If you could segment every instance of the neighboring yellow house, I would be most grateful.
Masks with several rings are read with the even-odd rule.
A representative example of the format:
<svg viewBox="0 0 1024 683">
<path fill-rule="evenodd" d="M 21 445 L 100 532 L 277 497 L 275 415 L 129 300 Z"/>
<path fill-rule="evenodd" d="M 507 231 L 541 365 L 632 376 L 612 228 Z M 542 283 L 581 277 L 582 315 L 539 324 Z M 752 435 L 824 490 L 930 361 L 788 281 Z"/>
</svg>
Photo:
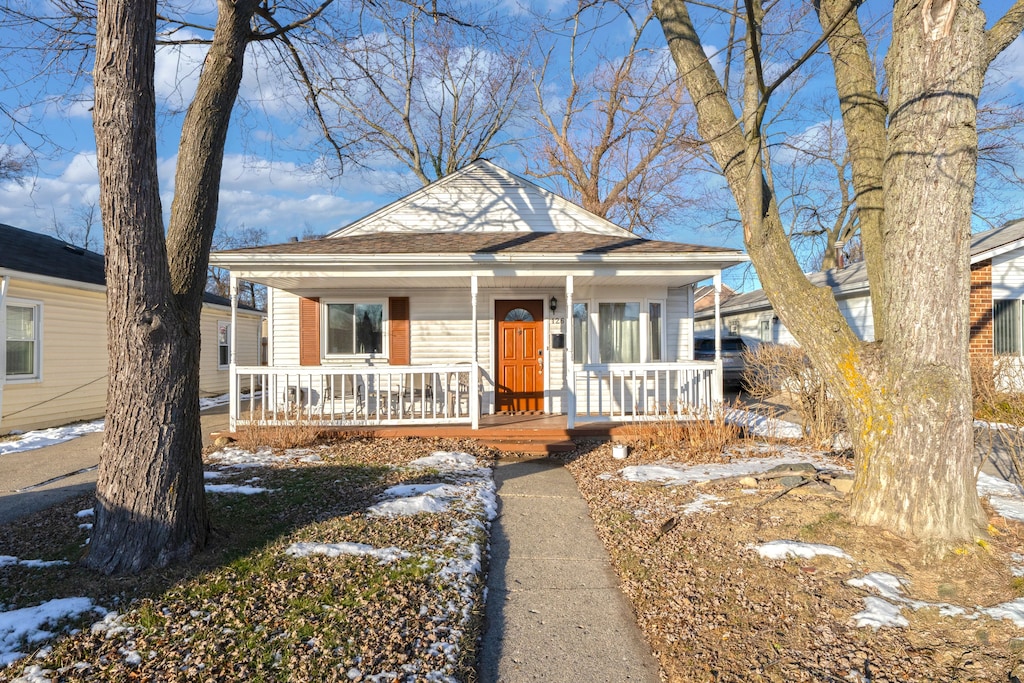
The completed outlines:
<svg viewBox="0 0 1024 683">
<path fill-rule="evenodd" d="M 107 349 L 103 255 L 68 245 L 52 237 L 0 224 L 0 355 L 0 434 L 55 426 L 104 416 L 106 395 Z M 231 305 L 228 299 L 207 293 L 204 298 L 201 325 L 200 395 L 213 396 L 229 393 Z M 261 364 L 263 313 L 239 307 L 237 315 L 238 336 L 236 350 L 238 364 Z"/>
</svg>

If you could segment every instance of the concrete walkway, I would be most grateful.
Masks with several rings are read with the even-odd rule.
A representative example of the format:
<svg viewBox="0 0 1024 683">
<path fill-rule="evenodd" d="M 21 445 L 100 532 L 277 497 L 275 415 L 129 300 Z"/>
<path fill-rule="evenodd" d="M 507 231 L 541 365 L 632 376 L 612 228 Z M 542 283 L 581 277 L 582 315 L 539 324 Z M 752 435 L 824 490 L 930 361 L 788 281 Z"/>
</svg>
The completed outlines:
<svg viewBox="0 0 1024 683">
<path fill-rule="evenodd" d="M 37 511 L 42 510 L 75 496 L 94 490 L 103 438 L 102 432 L 85 435 L 62 443 L 31 450 L 0 455 L 0 524 L 5 524 Z M 228 423 L 228 405 L 222 405 L 200 412 L 204 445 L 209 445 L 211 432 L 226 431 Z"/>
<path fill-rule="evenodd" d="M 589 515 L 589 510 L 568 470 L 548 460 L 521 461 L 500 461 L 495 471 L 500 510 L 492 529 L 485 632 L 480 662 L 481 683 L 516 683 L 522 681 L 585 681 L 592 683 L 635 681 L 658 683 L 659 667 L 639 629 Z"/>
</svg>

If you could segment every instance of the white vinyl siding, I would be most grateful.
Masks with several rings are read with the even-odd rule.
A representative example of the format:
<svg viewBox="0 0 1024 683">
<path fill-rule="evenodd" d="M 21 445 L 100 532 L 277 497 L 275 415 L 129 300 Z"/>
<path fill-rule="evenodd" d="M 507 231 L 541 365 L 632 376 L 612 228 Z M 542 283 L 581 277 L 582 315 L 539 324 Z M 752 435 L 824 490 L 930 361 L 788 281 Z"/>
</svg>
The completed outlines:
<svg viewBox="0 0 1024 683">
<path fill-rule="evenodd" d="M 692 339 L 693 335 L 693 322 L 691 313 L 692 299 L 692 289 L 688 287 L 668 289 L 668 294 L 665 319 L 666 339 L 665 360 L 693 360 L 693 355 Z"/>
<path fill-rule="evenodd" d="M 271 356 L 269 360 L 271 365 L 280 366 L 299 366 L 299 297 L 283 290 L 271 288 L 268 291 L 268 298 L 271 302 L 268 307 L 272 312 L 272 318 L 270 324 L 272 328 L 270 334 L 272 341 L 270 350 Z"/>
</svg>

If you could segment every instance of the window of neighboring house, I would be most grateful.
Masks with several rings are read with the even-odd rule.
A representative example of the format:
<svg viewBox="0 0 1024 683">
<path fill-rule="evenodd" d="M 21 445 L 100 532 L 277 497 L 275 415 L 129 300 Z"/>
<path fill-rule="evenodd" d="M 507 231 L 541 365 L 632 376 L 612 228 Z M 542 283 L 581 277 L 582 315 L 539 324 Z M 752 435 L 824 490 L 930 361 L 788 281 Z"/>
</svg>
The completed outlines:
<svg viewBox="0 0 1024 683">
<path fill-rule="evenodd" d="M 41 327 L 41 304 L 8 303 L 6 307 L 6 380 L 21 380 L 38 379 L 40 375 Z"/>
<path fill-rule="evenodd" d="M 772 342 L 772 319 L 763 319 L 759 321 L 759 340 L 762 342 Z"/>
<path fill-rule="evenodd" d="M 225 321 L 218 321 L 217 326 L 218 362 L 218 369 L 225 369 L 229 367 L 230 361 L 230 323 Z"/>
<path fill-rule="evenodd" d="M 641 361 L 640 302 L 616 302 L 614 303 L 598 303 L 598 335 L 600 355 L 600 362 L 605 363 L 619 362 L 624 363 L 635 363 Z"/>
<path fill-rule="evenodd" d="M 1021 300 L 994 300 L 993 305 L 993 331 L 994 353 L 999 354 L 1021 354 Z"/>
<path fill-rule="evenodd" d="M 354 302 L 352 303 L 327 303 L 325 307 L 325 348 L 327 356 L 365 356 L 378 355 L 384 353 L 384 311 L 385 307 L 383 302 Z"/>
<path fill-rule="evenodd" d="M 574 362 L 584 364 L 589 362 L 588 354 L 589 350 L 589 338 L 588 307 L 588 303 L 573 303 L 573 356 Z"/>
<path fill-rule="evenodd" d="M 662 352 L 663 326 L 662 312 L 663 308 L 661 302 L 649 302 L 648 307 L 648 350 L 647 361 L 659 361 L 663 360 Z"/>
</svg>

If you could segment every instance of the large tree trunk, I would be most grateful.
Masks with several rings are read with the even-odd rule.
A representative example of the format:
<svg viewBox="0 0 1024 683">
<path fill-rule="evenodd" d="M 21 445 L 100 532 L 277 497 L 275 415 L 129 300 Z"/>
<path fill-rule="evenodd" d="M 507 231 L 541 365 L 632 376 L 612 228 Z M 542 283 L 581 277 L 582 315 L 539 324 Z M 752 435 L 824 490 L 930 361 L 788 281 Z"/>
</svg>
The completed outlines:
<svg viewBox="0 0 1024 683">
<path fill-rule="evenodd" d="M 156 3 L 152 0 L 101 0 L 98 6 L 94 120 L 106 244 L 109 374 L 106 430 L 98 478 L 96 520 L 86 565 L 107 573 L 126 573 L 182 561 L 204 546 L 209 532 L 201 460 L 202 441 L 198 402 L 200 337 L 199 324 L 208 256 L 214 228 L 225 135 L 242 74 L 244 52 L 253 10 L 252 2 L 219 2 L 218 23 L 193 104 L 186 116 L 179 153 L 176 191 L 168 240 L 164 239 L 156 163 L 154 70 Z"/>
<path fill-rule="evenodd" d="M 877 125 L 877 99 L 864 96 L 863 84 L 840 83 L 838 90 L 849 95 L 841 107 L 865 106 L 873 110 L 861 118 L 844 109 L 844 122 L 856 121 L 860 142 L 850 147 L 851 154 L 872 155 L 887 149 L 880 208 L 884 288 L 871 292 L 886 327 L 884 341 L 873 345 L 858 341 L 838 309 L 830 288 L 813 287 L 801 273 L 779 218 L 775 200 L 763 179 L 755 108 L 764 104 L 751 95 L 749 76 L 743 126 L 739 125 L 726 94 L 704 54 L 683 0 L 656 0 L 655 7 L 673 56 L 698 111 L 699 129 L 723 171 L 743 217 L 745 243 L 769 300 L 840 401 L 855 448 L 856 476 L 851 509 L 854 519 L 941 547 L 972 540 L 985 522 L 975 487 L 967 354 L 968 237 L 976 145 L 973 126 L 983 67 L 979 67 L 985 38 L 977 7 L 960 9 L 951 40 L 923 41 L 921 5 L 914 0 L 897 2 L 889 64 L 892 115 L 888 140 L 865 139 Z M 860 189 L 878 183 L 876 160 L 853 162 Z M 837 81 L 851 77 L 843 68 L 836 68 Z M 860 32 L 844 24 L 848 41 Z M 862 105 L 850 101 L 859 91 Z"/>
<path fill-rule="evenodd" d="M 98 3 L 94 120 L 105 239 L 108 323 L 108 384 L 106 426 L 97 487 L 96 520 L 86 564 L 105 573 L 132 572 L 181 560 L 205 543 L 208 531 L 200 456 L 201 446 L 197 407 L 198 329 L 188 329 L 172 295 L 165 251 L 156 159 L 154 71 L 156 6 L 155 0 L 102 0 Z"/>
<path fill-rule="evenodd" d="M 887 321 L 883 375 L 877 389 L 876 439 L 862 445 L 852 508 L 854 517 L 864 523 L 884 526 L 904 535 L 970 540 L 984 520 L 975 489 L 972 413 L 968 355 L 969 239 L 977 160 L 976 107 L 986 68 L 984 17 L 976 4 L 934 0 L 932 12 L 922 12 L 920 2 L 903 0 L 894 6 L 893 40 L 885 63 L 890 87 L 888 145 L 883 184 L 885 205 L 884 276 L 888 284 L 886 296 L 872 298 Z M 956 13 L 955 18 L 930 26 L 943 9 Z"/>
</svg>

